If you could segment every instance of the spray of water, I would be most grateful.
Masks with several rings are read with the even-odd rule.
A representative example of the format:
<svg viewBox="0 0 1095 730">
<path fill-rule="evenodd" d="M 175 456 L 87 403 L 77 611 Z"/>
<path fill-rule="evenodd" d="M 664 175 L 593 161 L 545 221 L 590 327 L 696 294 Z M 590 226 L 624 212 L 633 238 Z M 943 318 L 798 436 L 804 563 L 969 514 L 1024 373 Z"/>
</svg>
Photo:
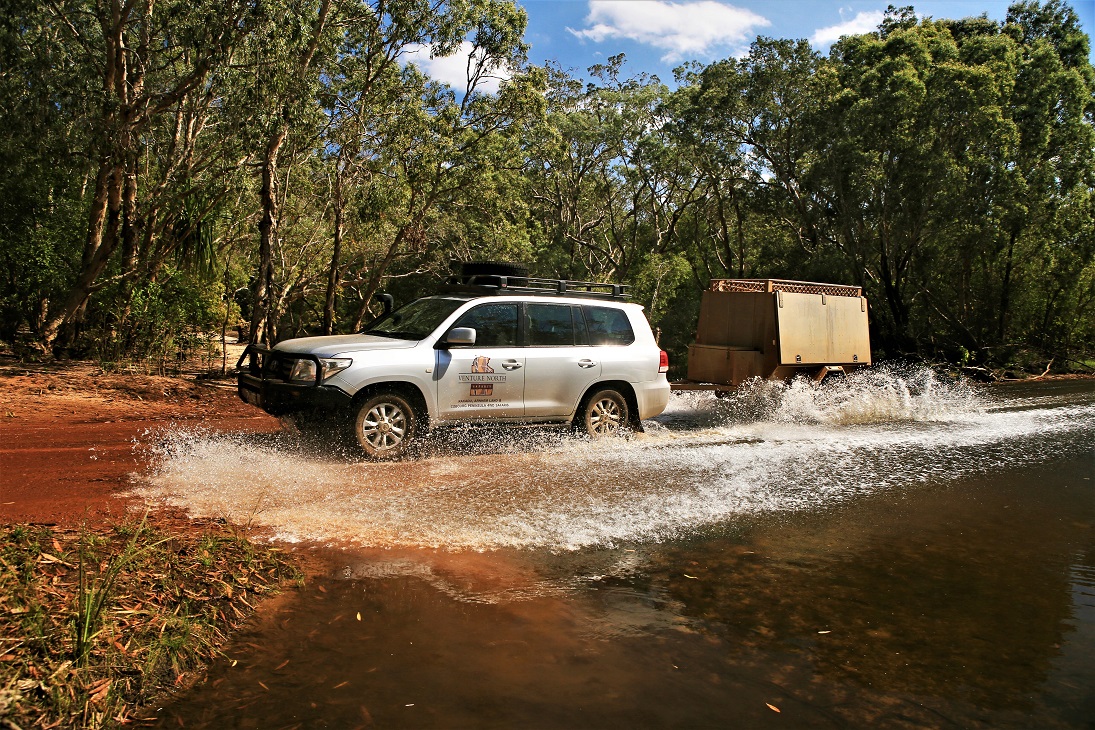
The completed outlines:
<svg viewBox="0 0 1095 730">
<path fill-rule="evenodd" d="M 433 440 L 422 458 L 397 464 L 369 463 L 335 451 L 323 438 L 310 442 L 288 436 L 263 437 L 176 431 L 154 440 L 158 456 L 153 472 L 136 476 L 135 491 L 147 501 L 184 507 L 193 513 L 267 526 L 281 538 L 347 542 L 376 547 L 434 547 L 454 550 L 534 547 L 562 551 L 590 546 L 672 539 L 757 514 L 825 507 L 880 490 L 915 489 L 917 485 L 1032 461 L 1091 437 L 1095 402 L 1060 401 L 1012 408 L 966 384 L 944 381 L 926 368 L 874 369 L 819 387 L 806 382 L 748 384 L 726 399 L 708 393 L 675 395 L 667 412 L 629 441 L 591 442 L 555 429 L 471 428 L 448 432 Z"/>
<path fill-rule="evenodd" d="M 966 381 L 943 378 L 932 369 L 891 364 L 860 370 L 845 376 L 831 376 L 819 385 L 806 378 L 797 378 L 789 382 L 754 379 L 714 402 L 715 408 L 707 415 L 711 424 L 765 422 L 834 425 L 879 424 L 907 422 L 945 422 L 963 419 L 983 412 L 991 400 L 984 392 Z M 691 410 L 707 410 L 709 400 L 705 394 L 684 395 Z"/>
</svg>

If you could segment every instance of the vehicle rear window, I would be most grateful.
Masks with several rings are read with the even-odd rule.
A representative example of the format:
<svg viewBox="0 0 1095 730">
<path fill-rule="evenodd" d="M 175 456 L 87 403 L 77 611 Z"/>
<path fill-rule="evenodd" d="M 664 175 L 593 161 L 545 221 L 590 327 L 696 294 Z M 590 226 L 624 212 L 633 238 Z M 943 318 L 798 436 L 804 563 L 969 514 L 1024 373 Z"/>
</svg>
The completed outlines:
<svg viewBox="0 0 1095 730">
<path fill-rule="evenodd" d="M 593 306 L 585 306 L 584 310 L 590 345 L 597 346 L 624 346 L 632 344 L 635 340 L 635 336 L 629 320 L 625 312 L 616 308 Z"/>
<path fill-rule="evenodd" d="M 572 346 L 579 343 L 576 340 L 576 330 L 574 322 L 574 308 L 568 305 L 530 303 L 526 305 L 529 346 Z"/>
<path fill-rule="evenodd" d="M 470 310 L 460 317 L 453 327 L 475 328 L 476 332 L 475 347 L 495 347 L 516 346 L 518 342 L 518 303 L 493 303 L 478 306 Z"/>
</svg>

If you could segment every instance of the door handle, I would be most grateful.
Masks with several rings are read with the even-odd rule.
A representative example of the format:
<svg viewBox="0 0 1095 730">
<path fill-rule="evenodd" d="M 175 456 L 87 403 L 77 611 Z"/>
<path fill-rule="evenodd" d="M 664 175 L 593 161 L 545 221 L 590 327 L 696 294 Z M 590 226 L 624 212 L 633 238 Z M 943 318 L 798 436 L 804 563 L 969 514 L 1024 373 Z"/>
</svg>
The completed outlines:
<svg viewBox="0 0 1095 730">
<path fill-rule="evenodd" d="M 592 360 L 588 359 L 583 359 L 577 362 L 579 367 L 586 368 L 591 368 L 595 366 L 596 362 Z"/>
<path fill-rule="evenodd" d="M 514 370 L 522 368 L 522 363 L 515 360 L 510 360 L 508 361 L 504 361 L 502 364 L 503 369 L 508 370 Z"/>
</svg>

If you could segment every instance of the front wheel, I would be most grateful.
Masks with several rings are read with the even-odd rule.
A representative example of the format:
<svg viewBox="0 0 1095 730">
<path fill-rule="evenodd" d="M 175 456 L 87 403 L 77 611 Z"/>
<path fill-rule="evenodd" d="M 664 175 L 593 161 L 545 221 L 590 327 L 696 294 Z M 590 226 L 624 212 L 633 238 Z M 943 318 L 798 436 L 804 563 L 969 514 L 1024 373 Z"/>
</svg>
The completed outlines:
<svg viewBox="0 0 1095 730">
<path fill-rule="evenodd" d="M 629 422 L 629 410 L 626 398 L 616 390 L 606 389 L 596 393 L 586 400 L 580 413 L 580 427 L 592 437 L 596 439 L 619 435 Z"/>
<path fill-rule="evenodd" d="M 355 439 L 369 458 L 377 460 L 400 459 L 406 452 L 416 433 L 417 417 L 413 406 L 403 397 L 394 393 L 382 393 L 371 397 L 361 404 L 357 412 L 353 430 Z"/>
</svg>

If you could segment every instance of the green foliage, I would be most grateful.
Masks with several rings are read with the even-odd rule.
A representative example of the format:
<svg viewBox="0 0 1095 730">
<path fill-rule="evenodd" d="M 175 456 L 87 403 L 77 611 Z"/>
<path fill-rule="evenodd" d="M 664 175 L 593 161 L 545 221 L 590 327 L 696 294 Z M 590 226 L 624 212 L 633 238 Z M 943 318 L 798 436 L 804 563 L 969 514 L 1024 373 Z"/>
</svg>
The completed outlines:
<svg viewBox="0 0 1095 730">
<path fill-rule="evenodd" d="M 222 294 L 221 282 L 212 282 L 200 274 L 165 266 L 159 278 L 141 283 L 129 289 L 127 305 L 118 312 L 97 311 L 88 324 L 88 333 L 95 343 L 89 353 L 100 360 L 114 362 L 137 358 L 148 370 L 161 372 L 177 366 L 182 357 L 201 353 L 210 346 L 214 333 L 219 331 L 225 303 Z M 119 290 L 118 296 L 126 295 Z"/>
<path fill-rule="evenodd" d="M 14 0 L 0 30 L 0 108 L 0 164 L 12 173 L 0 182 L 0 336 L 114 360 L 143 357 L 161 367 L 242 318 L 256 324 L 255 338 L 355 330 L 376 312 L 372 296 L 382 288 L 409 299 L 446 275 L 450 259 L 522 259 L 538 275 L 628 282 L 678 360 L 683 359 L 702 291 L 713 277 L 776 277 L 858 284 L 870 297 L 875 346 L 885 354 L 947 358 L 975 364 L 1082 362 L 1095 350 L 1095 214 L 1095 72 L 1089 60 L 1090 42 L 1072 8 L 1059 0 L 1017 2 L 1002 23 L 984 17 L 933 21 L 909 7 L 890 9 L 875 32 L 842 38 L 824 58 L 804 40 L 757 38 L 746 57 L 681 67 L 674 90 L 647 74 L 629 75 L 622 54 L 589 70 L 589 80 L 527 63 L 524 10 L 510 0 L 351 0 L 127 4 L 118 17 L 85 0 L 45 3 Z M 423 74 L 413 54 L 444 56 L 469 52 L 468 77 L 454 89 Z M 103 83 L 114 59 L 138 59 L 124 88 Z M 141 40 L 111 54 L 112 33 Z"/>
<path fill-rule="evenodd" d="M 104 612 L 113 601 L 116 585 L 125 570 L 134 562 L 170 538 L 149 542 L 145 534 L 148 530 L 146 520 L 142 519 L 130 533 L 129 539 L 120 552 L 109 559 L 104 567 L 100 566 L 97 576 L 90 576 L 88 562 L 92 560 L 91 543 L 102 542 L 91 535 L 86 536 L 77 549 L 78 575 L 73 624 L 73 659 L 77 664 L 86 665 L 89 654 L 104 626 Z"/>
</svg>

